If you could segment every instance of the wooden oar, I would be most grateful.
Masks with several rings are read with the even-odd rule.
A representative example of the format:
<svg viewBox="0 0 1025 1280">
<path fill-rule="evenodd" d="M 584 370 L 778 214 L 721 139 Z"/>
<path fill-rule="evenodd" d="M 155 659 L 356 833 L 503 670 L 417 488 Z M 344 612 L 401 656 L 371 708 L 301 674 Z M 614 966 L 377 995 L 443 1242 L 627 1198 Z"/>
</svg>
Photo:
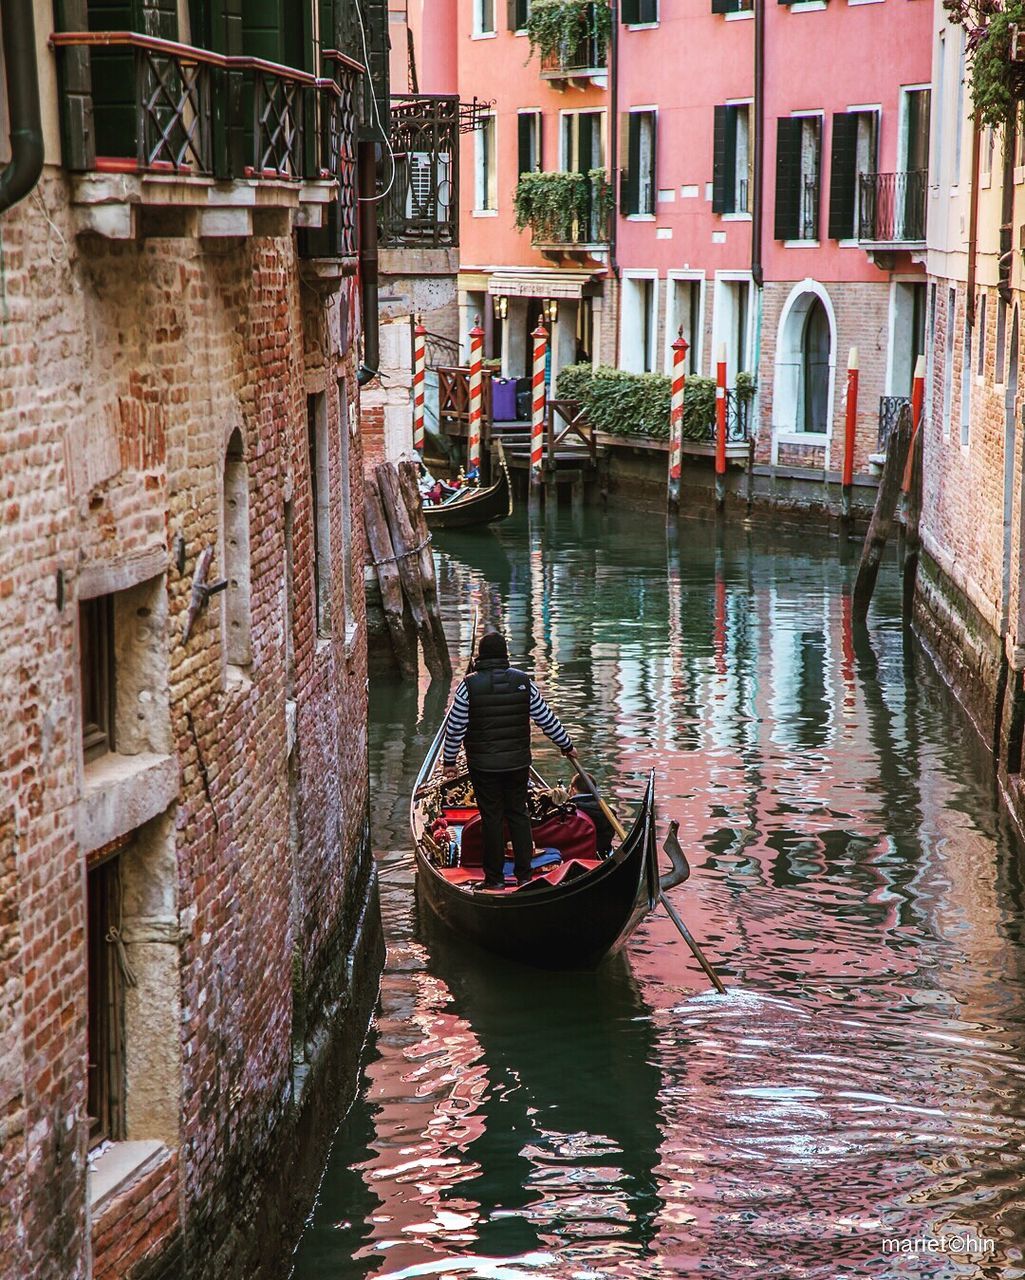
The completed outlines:
<svg viewBox="0 0 1025 1280">
<path fill-rule="evenodd" d="M 708 978 L 720 994 L 726 994 L 726 989 L 721 980 L 706 958 L 701 948 L 664 893 L 659 889 L 659 899 L 670 918 L 686 942 Z M 583 769 L 576 758 L 569 757 L 577 777 L 586 790 L 598 804 L 620 840 L 626 839 L 626 831 L 613 812 L 601 797 L 589 776 Z"/>
</svg>

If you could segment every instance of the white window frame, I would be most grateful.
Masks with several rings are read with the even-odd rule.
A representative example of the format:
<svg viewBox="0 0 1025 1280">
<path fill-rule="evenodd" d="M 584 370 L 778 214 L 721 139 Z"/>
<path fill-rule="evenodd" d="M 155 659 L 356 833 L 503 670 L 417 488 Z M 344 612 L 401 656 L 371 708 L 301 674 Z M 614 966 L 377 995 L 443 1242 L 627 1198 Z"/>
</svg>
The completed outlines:
<svg viewBox="0 0 1025 1280">
<path fill-rule="evenodd" d="M 672 269 L 666 272 L 666 282 L 664 359 L 665 373 L 671 374 L 673 366 L 672 344 L 676 339 L 680 321 L 676 307 L 676 294 L 675 283 L 699 281 L 699 305 L 701 320 L 696 332 L 684 335 L 694 348 L 692 355 L 696 376 L 700 376 L 703 367 L 704 353 L 704 320 L 707 301 L 707 277 L 704 270 Z"/>
<path fill-rule="evenodd" d="M 784 248 L 819 248 L 822 237 L 823 209 L 822 209 L 824 190 L 823 184 L 825 121 L 825 109 L 790 111 L 790 117 L 797 119 L 817 119 L 819 125 L 818 136 L 818 167 L 817 171 L 818 187 L 818 201 L 817 220 L 818 234 L 815 239 L 801 238 L 783 241 Z"/>
<path fill-rule="evenodd" d="M 474 135 L 474 200 L 473 217 L 495 217 L 498 212 L 498 133 L 497 114 L 492 112 L 483 114 L 482 120 L 490 122 L 494 142 L 493 151 L 494 162 L 491 171 L 491 180 L 487 184 L 488 190 L 483 190 L 483 164 L 488 131 L 487 127 L 479 128 Z M 492 187 L 494 204 L 485 203 L 492 198 Z"/>
<path fill-rule="evenodd" d="M 606 168 L 608 163 L 608 136 L 607 111 L 605 107 L 560 108 L 558 129 L 559 135 L 558 151 L 559 171 L 570 172 L 570 161 L 572 157 L 566 155 L 565 121 L 567 117 L 576 119 L 585 114 L 601 116 L 601 126 L 599 130 L 601 158 L 597 168 Z"/>
<path fill-rule="evenodd" d="M 743 283 L 747 286 L 746 332 L 744 338 L 744 364 L 751 365 L 754 349 L 754 289 L 751 271 L 726 269 L 715 271 L 713 286 L 712 345 L 709 355 L 709 372 L 713 374 L 718 352 L 724 342 L 729 350 L 732 332 L 723 332 L 723 319 L 725 308 L 722 301 L 726 295 L 720 286 Z M 744 371 L 755 373 L 753 369 L 744 370 L 738 369 L 733 373 Z"/>
<path fill-rule="evenodd" d="M 473 0 L 472 19 L 472 39 L 489 39 L 497 36 L 498 14 L 498 6 L 499 0 L 490 0 L 492 10 L 492 27 L 486 28 L 483 24 L 483 9 L 489 0 Z"/>
<path fill-rule="evenodd" d="M 779 445 L 795 445 L 825 447 L 825 468 L 829 470 L 836 404 L 836 366 L 838 351 L 838 328 L 834 303 L 826 283 L 810 278 L 795 283 L 781 311 L 776 334 L 776 364 L 774 368 L 774 382 L 777 389 L 783 384 L 779 374 L 780 360 L 788 353 L 782 338 L 793 309 L 803 296 L 810 294 L 817 297 L 825 309 L 830 328 L 830 347 L 829 380 L 827 398 L 827 430 L 823 432 L 798 431 L 789 425 L 780 422 L 780 406 L 782 397 L 774 392 L 771 455 L 772 465 L 777 465 Z"/>
<path fill-rule="evenodd" d="M 537 152 L 537 160 L 539 169 L 543 170 L 544 161 L 543 156 L 542 126 L 541 122 L 543 114 L 541 107 L 525 107 L 517 109 L 517 126 L 520 116 L 531 116 L 534 121 L 534 139 Z M 517 153 L 517 165 L 520 160 Z M 518 126 L 517 128 L 517 145 L 518 143 Z"/>
<path fill-rule="evenodd" d="M 628 107 L 627 115 L 646 113 L 653 117 L 652 132 L 652 145 L 651 166 L 652 188 L 651 213 L 642 212 L 627 214 L 626 219 L 630 221 L 645 222 L 653 222 L 657 219 L 658 191 L 654 181 L 657 176 L 658 169 L 657 162 L 657 154 L 659 134 L 659 109 L 656 104 L 634 106 Z M 603 132 L 602 136 L 603 152 L 605 140 Z"/>
<path fill-rule="evenodd" d="M 631 269 L 622 271 L 621 277 L 624 282 L 628 281 L 641 282 L 649 281 L 653 283 L 651 294 L 650 321 L 653 327 L 652 338 L 652 373 L 658 370 L 658 322 L 660 313 L 659 306 L 659 278 L 658 271 L 653 269 Z M 641 368 L 635 368 L 631 365 L 627 365 L 625 357 L 626 345 L 627 308 L 621 304 L 620 309 L 620 367 L 631 372 L 648 372 L 643 367 L 643 348 L 641 358 Z"/>
<path fill-rule="evenodd" d="M 745 173 L 745 180 L 748 184 L 748 208 L 744 210 L 735 210 L 721 214 L 721 221 L 750 222 L 752 218 L 751 203 L 753 192 L 750 187 L 753 179 L 752 165 L 754 141 L 754 121 L 753 114 L 754 100 L 750 97 L 745 98 L 727 99 L 724 105 L 728 107 L 747 107 L 747 136 L 748 162 Z M 735 193 L 739 172 L 738 168 L 734 175 L 734 187 Z M 735 134 L 734 143 L 734 151 L 736 156 L 737 147 Z"/>
</svg>

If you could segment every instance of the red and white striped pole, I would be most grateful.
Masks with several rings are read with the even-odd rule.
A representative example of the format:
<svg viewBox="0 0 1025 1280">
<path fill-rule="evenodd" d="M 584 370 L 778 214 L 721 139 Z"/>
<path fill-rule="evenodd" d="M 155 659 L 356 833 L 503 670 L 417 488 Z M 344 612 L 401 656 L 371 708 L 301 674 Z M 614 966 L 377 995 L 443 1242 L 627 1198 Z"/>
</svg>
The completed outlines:
<svg viewBox="0 0 1025 1280">
<path fill-rule="evenodd" d="M 476 315 L 470 334 L 469 400 L 468 446 L 467 467 L 468 472 L 476 469 L 479 476 L 481 447 L 482 405 L 482 355 L 484 332 L 480 324 L 480 316 Z"/>
<path fill-rule="evenodd" d="M 722 512 L 724 508 L 726 485 L 726 412 L 727 366 L 726 345 L 721 344 L 717 366 L 716 405 L 715 488 L 717 511 Z"/>
<path fill-rule="evenodd" d="M 685 380 L 685 360 L 689 345 L 683 337 L 683 329 L 680 325 L 677 339 L 672 343 L 673 361 L 671 398 L 668 504 L 671 511 L 679 510 L 682 463 L 682 450 Z"/>
<path fill-rule="evenodd" d="M 413 447 L 422 460 L 424 452 L 426 344 L 426 330 L 422 323 L 422 317 L 418 317 L 413 332 Z"/>
<path fill-rule="evenodd" d="M 532 490 L 537 491 L 541 483 L 543 446 L 546 404 L 545 373 L 548 334 L 541 316 L 537 327 L 531 334 L 533 342 L 531 417 L 530 481 Z"/>
<path fill-rule="evenodd" d="M 916 438 L 922 422 L 925 392 L 925 356 L 920 354 L 917 358 L 913 378 L 911 401 L 912 419 L 912 429 L 911 444 L 902 480 L 902 492 L 905 496 L 910 491 Z"/>
<path fill-rule="evenodd" d="M 841 517 L 844 522 L 849 522 L 851 515 L 851 509 L 859 378 L 859 364 L 858 347 L 852 346 L 849 351 L 846 404 L 844 447 L 841 500 Z"/>
</svg>

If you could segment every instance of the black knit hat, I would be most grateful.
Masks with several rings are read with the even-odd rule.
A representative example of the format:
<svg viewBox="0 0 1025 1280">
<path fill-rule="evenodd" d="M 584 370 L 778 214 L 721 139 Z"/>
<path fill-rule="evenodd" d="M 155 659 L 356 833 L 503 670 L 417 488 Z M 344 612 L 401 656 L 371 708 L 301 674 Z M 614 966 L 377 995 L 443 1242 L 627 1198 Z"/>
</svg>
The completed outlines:
<svg viewBox="0 0 1025 1280">
<path fill-rule="evenodd" d="M 502 634 L 496 631 L 485 634 L 481 639 L 479 643 L 477 656 L 479 660 L 494 659 L 508 660 L 508 650 L 505 638 Z"/>
</svg>

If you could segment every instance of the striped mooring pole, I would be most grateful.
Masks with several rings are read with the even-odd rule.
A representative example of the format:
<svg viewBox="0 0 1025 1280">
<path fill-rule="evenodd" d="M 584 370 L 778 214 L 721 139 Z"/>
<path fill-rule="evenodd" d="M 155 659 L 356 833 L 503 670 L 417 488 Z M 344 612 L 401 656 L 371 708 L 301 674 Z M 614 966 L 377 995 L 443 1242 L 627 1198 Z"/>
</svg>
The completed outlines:
<svg viewBox="0 0 1025 1280">
<path fill-rule="evenodd" d="M 847 382 L 844 447 L 841 498 L 841 518 L 846 524 L 851 519 L 851 508 L 859 378 L 859 362 L 858 347 L 852 346 L 849 353 Z"/>
<path fill-rule="evenodd" d="M 718 512 L 723 512 L 726 492 L 726 415 L 727 364 L 726 345 L 721 344 L 717 365 L 716 408 L 715 477 L 716 508 Z"/>
<path fill-rule="evenodd" d="M 426 352 L 426 330 L 422 323 L 422 317 L 418 317 L 413 332 L 413 447 L 422 460 L 424 450 L 425 388 Z"/>
<path fill-rule="evenodd" d="M 678 511 L 680 498 L 685 380 L 685 360 L 689 345 L 683 337 L 683 329 L 681 324 L 676 340 L 672 343 L 673 363 L 671 397 L 668 496 L 668 506 L 671 511 Z"/>
<path fill-rule="evenodd" d="M 903 476 L 901 488 L 902 495 L 906 495 L 910 492 L 914 462 L 916 437 L 921 425 L 924 406 L 926 362 L 924 355 L 918 354 L 913 377 L 911 401 L 912 423 L 912 434 L 908 457 Z"/>
<path fill-rule="evenodd" d="M 537 326 L 531 335 L 533 342 L 531 417 L 530 482 L 532 491 L 540 490 L 542 472 L 542 457 L 545 421 L 546 399 L 545 374 L 547 353 L 548 335 L 541 315 Z"/>
<path fill-rule="evenodd" d="M 467 471 L 480 470 L 482 410 L 482 354 L 484 334 L 478 314 L 470 333 L 469 402 Z"/>
</svg>

